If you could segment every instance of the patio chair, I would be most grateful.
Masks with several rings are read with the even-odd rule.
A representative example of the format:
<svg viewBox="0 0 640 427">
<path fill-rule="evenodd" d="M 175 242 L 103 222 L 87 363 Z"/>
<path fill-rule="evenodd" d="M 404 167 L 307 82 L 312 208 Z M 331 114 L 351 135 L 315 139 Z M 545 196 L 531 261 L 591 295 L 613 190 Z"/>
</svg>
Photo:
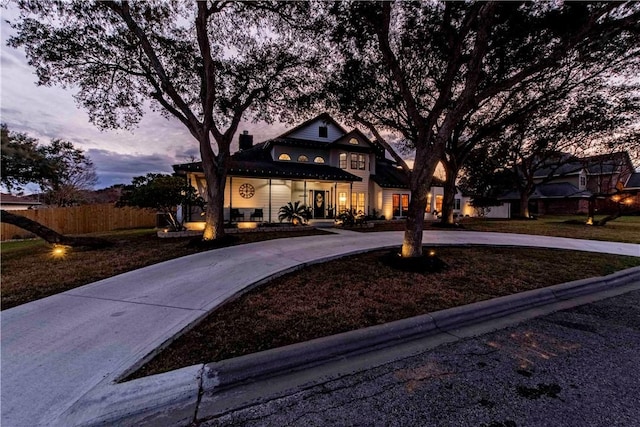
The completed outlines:
<svg viewBox="0 0 640 427">
<path fill-rule="evenodd" d="M 230 212 L 230 221 L 233 222 L 240 221 L 244 221 L 244 213 L 242 213 L 238 210 L 240 209 L 234 209 L 232 208 Z"/>
<path fill-rule="evenodd" d="M 263 221 L 263 209 L 255 209 L 253 213 L 251 214 L 250 215 L 250 220 L 253 221 Z"/>
</svg>

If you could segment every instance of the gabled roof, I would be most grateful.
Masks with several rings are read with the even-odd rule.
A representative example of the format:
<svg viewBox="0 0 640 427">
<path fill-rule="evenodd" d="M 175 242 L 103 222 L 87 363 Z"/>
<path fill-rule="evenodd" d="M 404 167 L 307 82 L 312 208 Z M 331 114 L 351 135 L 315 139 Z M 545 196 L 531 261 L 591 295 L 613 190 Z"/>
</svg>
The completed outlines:
<svg viewBox="0 0 640 427">
<path fill-rule="evenodd" d="M 530 200 L 547 199 L 568 198 L 572 199 L 579 198 L 589 198 L 593 195 L 591 192 L 584 190 L 580 190 L 572 184 L 565 182 L 558 183 L 550 183 L 537 185 L 529 198 Z M 520 200 L 520 193 L 517 191 L 511 191 L 497 198 L 500 200 Z"/>
<path fill-rule="evenodd" d="M 32 199 L 27 196 L 15 196 L 10 194 L 4 193 L 0 193 L 0 203 L 8 205 L 41 205 L 42 203 L 34 199 Z"/>
<path fill-rule="evenodd" d="M 388 160 L 385 160 L 376 162 L 376 174 L 371 176 L 371 179 L 382 188 L 388 188 L 409 189 L 409 182 L 406 173 L 394 163 Z M 433 177 L 431 186 L 442 186 L 444 185 L 443 181 L 435 177 Z"/>
<path fill-rule="evenodd" d="M 228 171 L 229 176 L 290 179 L 312 179 L 350 182 L 355 181 L 362 181 L 362 179 L 341 169 L 324 164 L 277 161 L 272 160 L 267 143 L 260 143 L 249 149 L 240 151 L 232 155 Z M 202 172 L 202 162 L 173 165 L 174 171 L 179 174 L 186 172 Z"/>
<path fill-rule="evenodd" d="M 618 172 L 622 167 L 626 167 L 632 170 L 632 164 L 628 153 L 624 151 L 591 156 L 580 158 L 565 155 L 566 163 L 557 166 L 551 165 L 539 169 L 534 175 L 535 178 L 542 178 L 552 174 L 552 176 L 562 176 L 578 174 L 585 169 L 588 175 L 611 174 Z"/>
<path fill-rule="evenodd" d="M 640 189 L 640 172 L 636 172 L 632 174 L 631 174 L 626 183 L 624 187 L 626 189 Z"/>
<path fill-rule="evenodd" d="M 302 123 L 287 131 L 276 138 L 277 139 L 285 138 L 303 128 L 318 120 L 328 123 L 330 123 L 337 127 L 343 134 L 348 132 L 334 119 L 327 113 L 325 112 Z"/>
</svg>

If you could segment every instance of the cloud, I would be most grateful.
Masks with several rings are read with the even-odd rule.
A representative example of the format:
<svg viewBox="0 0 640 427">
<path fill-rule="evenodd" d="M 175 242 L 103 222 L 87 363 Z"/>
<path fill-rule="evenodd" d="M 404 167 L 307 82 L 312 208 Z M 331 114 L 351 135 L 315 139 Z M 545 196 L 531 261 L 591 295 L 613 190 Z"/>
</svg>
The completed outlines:
<svg viewBox="0 0 640 427">
<path fill-rule="evenodd" d="M 130 183 L 133 177 L 144 175 L 148 173 L 172 173 L 172 165 L 178 163 L 177 159 L 173 156 L 165 154 L 127 154 L 119 153 L 102 149 L 90 149 L 85 152 L 93 162 L 96 167 L 96 171 L 99 180 L 97 188 L 107 187 L 116 184 L 126 184 Z"/>
</svg>

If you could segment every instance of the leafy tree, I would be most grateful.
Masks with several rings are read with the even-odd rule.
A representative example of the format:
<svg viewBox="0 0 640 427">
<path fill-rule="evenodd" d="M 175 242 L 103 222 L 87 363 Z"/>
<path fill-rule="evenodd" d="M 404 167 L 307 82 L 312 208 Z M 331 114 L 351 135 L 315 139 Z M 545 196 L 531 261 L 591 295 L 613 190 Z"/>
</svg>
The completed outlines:
<svg viewBox="0 0 640 427">
<path fill-rule="evenodd" d="M 3 123 L 0 128 L 1 136 L 1 173 L 0 178 L 1 182 L 7 189 L 10 192 L 15 189 L 20 189 L 25 185 L 31 183 L 40 183 L 44 179 L 54 178 L 55 173 L 51 165 L 47 160 L 41 146 L 38 145 L 38 140 L 23 133 L 12 132 L 8 129 L 7 125 Z"/>
<path fill-rule="evenodd" d="M 640 5 L 632 2 L 611 3 L 459 2 L 358 2 L 330 4 L 332 39 L 338 47 L 342 62 L 334 87 L 335 99 L 342 112 L 368 128 L 383 145 L 390 146 L 382 135 L 387 132 L 415 151 L 414 168 L 410 168 L 398 154 L 395 158 L 408 175 L 411 198 L 402 249 L 402 257 L 421 256 L 423 223 L 428 191 L 438 162 L 443 158 L 447 144 L 460 123 L 483 106 L 510 94 L 526 92 L 542 74 L 572 62 L 587 68 L 594 64 L 616 64 L 617 71 L 631 63 L 637 65 L 639 55 L 638 24 L 640 16 Z"/>
<path fill-rule="evenodd" d="M 75 205 L 82 201 L 84 191 L 92 189 L 97 181 L 94 165 L 81 149 L 75 148 L 71 142 L 55 139 L 48 145 L 40 145 L 38 140 L 23 133 L 10 132 L 5 124 L 2 124 L 2 183 L 8 190 L 17 189 L 26 184 L 37 184 L 45 196 L 45 203 L 61 207 Z"/>
<path fill-rule="evenodd" d="M 97 177 L 94 164 L 80 149 L 76 149 L 71 142 L 55 139 L 50 144 L 41 148 L 51 168 L 56 172 L 54 176 L 44 178 L 38 183 L 45 195 L 45 203 L 61 207 L 81 204 L 84 200 L 84 192 L 93 188 L 97 182 Z"/>
<path fill-rule="evenodd" d="M 242 119 L 248 115 L 257 120 L 271 120 L 275 113 L 295 106 L 298 96 L 314 85 L 320 84 L 320 79 L 310 77 L 317 74 L 315 50 L 306 45 L 300 35 L 291 31 L 291 16 L 304 14 L 308 7 L 303 3 L 202 1 L 196 2 L 164 2 L 90 1 L 26 1 L 18 3 L 22 14 L 18 22 L 12 24 L 17 34 L 8 41 L 11 46 L 23 47 L 42 85 L 60 84 L 77 87 L 76 101 L 88 111 L 91 121 L 101 128 L 132 128 L 140 119 L 147 106 L 179 121 L 187 128 L 198 144 L 207 186 L 206 224 L 203 237 L 206 241 L 224 236 L 223 212 L 224 193 L 230 156 L 230 147 Z"/>
<path fill-rule="evenodd" d="M 150 208 L 161 212 L 165 215 L 174 231 L 179 231 L 183 229 L 183 220 L 178 218 L 176 210 L 177 206 L 188 205 L 204 206 L 204 199 L 198 195 L 194 187 L 188 184 L 182 177 L 150 173 L 144 176 L 134 177 L 131 185 L 125 186 L 117 206 L 130 206 L 142 208 Z"/>
<path fill-rule="evenodd" d="M 300 205 L 299 201 L 293 202 L 295 203 L 289 202 L 280 208 L 278 218 L 280 222 L 285 220 L 292 223 L 296 225 L 300 223 L 306 223 L 312 216 L 311 208 L 304 205 Z"/>
<path fill-rule="evenodd" d="M 2 159 L 2 171 L 1 182 L 10 191 L 23 185 L 32 183 L 38 185 L 50 194 L 68 195 L 64 200 L 69 200 L 69 195 L 74 194 L 81 189 L 78 185 L 82 183 L 88 183 L 94 181 L 81 179 L 87 176 L 95 178 L 92 165 L 89 159 L 85 157 L 81 150 L 75 149 L 71 143 L 58 140 L 54 140 L 50 146 L 39 145 L 37 140 L 22 133 L 10 132 L 4 123 L 1 128 L 2 143 L 1 147 Z M 50 243 L 72 246 L 103 247 L 112 244 L 104 239 L 85 237 L 74 237 L 62 235 L 53 230 L 25 217 L 2 210 L 0 221 L 11 224 L 29 231 Z"/>
</svg>

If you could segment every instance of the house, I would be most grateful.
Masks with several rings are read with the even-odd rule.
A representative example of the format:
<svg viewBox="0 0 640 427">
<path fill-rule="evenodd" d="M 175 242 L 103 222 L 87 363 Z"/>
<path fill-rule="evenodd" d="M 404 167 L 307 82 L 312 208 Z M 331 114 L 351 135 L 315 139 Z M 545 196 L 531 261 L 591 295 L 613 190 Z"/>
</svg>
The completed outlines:
<svg viewBox="0 0 640 427">
<path fill-rule="evenodd" d="M 239 137 L 239 151 L 232 155 L 225 189 L 224 208 L 225 221 L 254 221 L 277 222 L 279 208 L 289 202 L 298 202 L 312 208 L 313 219 L 328 219 L 345 210 L 351 210 L 357 213 L 390 219 L 406 216 L 410 198 L 406 175 L 394 162 L 386 158 L 384 148 L 358 130 L 346 130 L 327 113 L 323 113 L 299 125 L 277 137 L 257 144 L 253 144 L 253 136 L 244 131 Z M 183 176 L 206 198 L 206 185 L 201 162 L 173 165 L 175 173 Z M 433 211 L 441 211 L 442 197 L 442 188 L 436 185 L 432 189 L 425 214 L 425 218 L 434 218 Z M 187 227 L 196 228 L 201 217 L 199 208 L 189 206 L 185 212 Z M 472 211 L 466 199 L 459 194 L 456 201 L 457 213 L 470 215 Z"/>
<path fill-rule="evenodd" d="M 606 197 L 619 191 L 632 176 L 634 172 L 633 165 L 627 152 L 617 152 L 608 154 L 583 157 L 573 157 L 565 154 L 562 163 L 551 164 L 536 171 L 534 177 L 535 187 L 529 199 L 529 209 L 532 214 L 588 214 L 589 200 L 595 200 L 597 210 L 604 211 L 612 209 L 611 202 Z M 518 191 L 511 191 L 498 199 L 510 202 L 513 206 L 513 212 L 519 212 L 520 197 Z"/>
<path fill-rule="evenodd" d="M 42 205 L 39 201 L 30 198 L 26 196 L 16 196 L 4 193 L 0 193 L 0 209 L 5 210 L 22 210 L 33 209 L 38 207 Z"/>
</svg>

